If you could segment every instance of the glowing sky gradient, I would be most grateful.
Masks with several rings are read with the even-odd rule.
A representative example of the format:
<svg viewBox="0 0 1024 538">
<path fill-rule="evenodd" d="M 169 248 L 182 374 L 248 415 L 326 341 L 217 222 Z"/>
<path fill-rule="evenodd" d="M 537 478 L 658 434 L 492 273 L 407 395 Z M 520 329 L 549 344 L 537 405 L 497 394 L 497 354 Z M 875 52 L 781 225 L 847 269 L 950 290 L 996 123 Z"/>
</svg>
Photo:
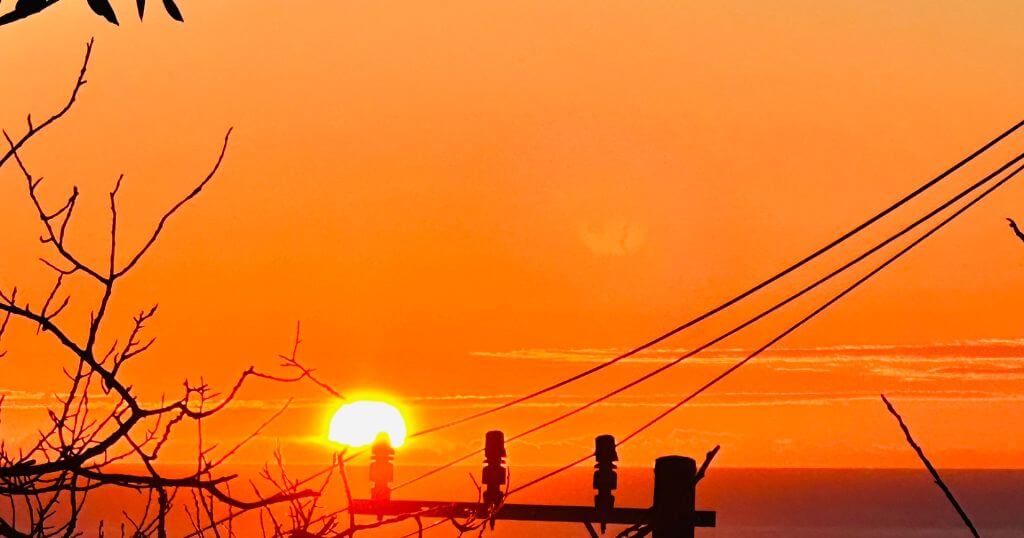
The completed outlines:
<svg viewBox="0 0 1024 538">
<path fill-rule="evenodd" d="M 709 6 L 664 2 L 452 2 L 441 5 L 361 1 L 182 2 L 187 23 L 125 18 L 122 28 L 109 28 L 82 3 L 67 2 L 0 32 L 0 125 L 18 131 L 28 111 L 40 116 L 62 102 L 78 68 L 85 40 L 96 35 L 95 59 L 80 102 L 68 118 L 24 153 L 57 195 L 74 182 L 85 192 L 73 240 L 83 252 L 104 252 L 106 191 L 124 171 L 124 242 L 140 241 L 160 211 L 205 173 L 227 126 L 237 129 L 222 172 L 195 203 L 182 212 L 112 306 L 124 326 L 136 310 L 160 302 L 160 315 L 149 325 L 159 344 L 126 375 L 147 400 L 177 389 L 186 374 L 223 386 L 250 363 L 273 368 L 302 320 L 302 356 L 343 394 L 403 402 L 414 430 L 503 400 L 560 378 L 658 334 L 781 268 L 917 186 L 1020 118 L 1024 106 L 1020 7 L 1011 2 L 730 2 Z M 1024 217 L 1024 186 L 1009 186 L 767 355 L 620 451 L 637 465 L 667 451 L 697 454 L 720 442 L 722 466 L 917 467 L 876 394 L 888 393 L 940 467 L 1020 467 L 1024 459 L 1024 247 L 1007 231 L 1004 216 Z M 536 403 L 402 447 L 402 461 L 439 462 L 480 444 L 485 429 L 521 430 L 708 339 L 892 231 L 1024 147 L 1018 136 L 937 192 L 770 293 L 655 350 Z M 626 395 L 510 449 L 517 462 L 562 464 L 586 451 L 596 433 L 624 434 L 840 288 L 835 285 L 766 324 Z M 55 348 L 24 326 L 12 328 L 0 366 L 0 391 L 8 395 L 0 435 L 14 440 L 43 414 L 59 369 L 38 369 L 41 360 L 60 364 Z M 0 173 L 0 284 L 44 296 L 50 282 L 39 268 L 35 224 L 19 178 L 10 168 Z M 304 387 L 288 412 L 242 455 L 260 462 L 279 439 L 295 460 L 321 461 L 331 448 L 322 441 L 335 401 Z M 240 436 L 282 405 L 290 390 L 255 384 L 215 435 Z"/>
</svg>

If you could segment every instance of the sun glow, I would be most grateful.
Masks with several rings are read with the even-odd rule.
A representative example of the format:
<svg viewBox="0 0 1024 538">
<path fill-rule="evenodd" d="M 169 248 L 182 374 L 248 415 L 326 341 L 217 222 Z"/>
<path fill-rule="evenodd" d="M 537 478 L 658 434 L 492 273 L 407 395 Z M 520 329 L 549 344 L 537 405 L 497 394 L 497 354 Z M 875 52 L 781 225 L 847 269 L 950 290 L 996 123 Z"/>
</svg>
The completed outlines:
<svg viewBox="0 0 1024 538">
<path fill-rule="evenodd" d="M 331 420 L 329 428 L 329 439 L 337 443 L 352 447 L 371 445 L 380 433 L 385 433 L 389 436 L 392 446 L 397 447 L 403 445 L 407 434 L 406 423 L 400 411 L 394 406 L 385 402 L 364 400 L 345 404 L 340 407 Z"/>
</svg>

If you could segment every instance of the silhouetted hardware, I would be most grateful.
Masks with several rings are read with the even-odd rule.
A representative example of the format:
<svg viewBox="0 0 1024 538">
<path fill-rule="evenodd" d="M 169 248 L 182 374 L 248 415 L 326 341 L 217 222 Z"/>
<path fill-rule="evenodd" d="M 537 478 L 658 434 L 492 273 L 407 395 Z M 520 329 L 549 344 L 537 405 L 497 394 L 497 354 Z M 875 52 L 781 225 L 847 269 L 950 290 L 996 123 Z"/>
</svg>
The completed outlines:
<svg viewBox="0 0 1024 538">
<path fill-rule="evenodd" d="M 370 479 L 373 484 L 371 495 L 373 502 L 389 502 L 391 492 L 389 484 L 393 481 L 394 473 L 393 461 L 395 450 L 391 445 L 389 435 L 382 432 L 375 441 L 372 447 L 372 454 L 370 466 Z"/>
<path fill-rule="evenodd" d="M 391 500 L 388 483 L 393 479 L 393 466 L 391 462 L 394 452 L 386 435 L 379 437 L 373 448 L 373 460 L 371 464 L 371 478 L 374 484 L 371 499 L 353 499 L 350 509 L 353 514 L 382 517 L 416 513 L 421 518 L 486 518 L 493 529 L 496 520 L 582 523 L 592 538 L 600 536 L 593 524 L 598 524 L 603 535 L 608 524 L 645 525 L 645 534 L 655 538 L 693 538 L 697 527 L 716 527 L 715 511 L 699 511 L 695 509 L 697 465 L 694 459 L 681 456 L 664 456 L 655 461 L 653 503 L 650 508 L 615 507 L 613 491 L 617 488 L 616 462 L 618 458 L 614 436 L 602 435 L 595 438 L 594 506 L 537 505 L 505 503 L 504 487 L 507 483 L 506 454 L 503 431 L 489 431 L 485 438 L 482 502 L 465 502 L 426 500 Z"/>
<path fill-rule="evenodd" d="M 614 508 L 615 497 L 612 492 L 617 488 L 617 479 L 616 466 L 614 462 L 618 461 L 614 437 L 610 435 L 602 435 L 595 438 L 595 456 L 596 462 L 593 477 L 593 486 L 597 493 L 594 498 L 595 510 L 601 515 L 606 514 Z M 603 517 L 598 520 L 601 526 L 601 533 L 606 532 L 607 522 Z"/>
</svg>

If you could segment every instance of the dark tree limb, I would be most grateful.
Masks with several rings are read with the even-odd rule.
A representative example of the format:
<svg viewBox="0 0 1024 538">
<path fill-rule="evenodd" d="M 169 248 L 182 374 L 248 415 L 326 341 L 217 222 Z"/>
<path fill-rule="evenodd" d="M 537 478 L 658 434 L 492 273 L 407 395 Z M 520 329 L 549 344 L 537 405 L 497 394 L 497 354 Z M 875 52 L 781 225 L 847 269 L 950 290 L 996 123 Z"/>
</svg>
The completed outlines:
<svg viewBox="0 0 1024 538">
<path fill-rule="evenodd" d="M 0 519 L 0 536 L 3 536 L 13 538 L 32 538 L 29 534 L 22 533 L 20 532 L 2 519 Z"/>
<path fill-rule="evenodd" d="M 207 174 L 191 192 L 182 198 L 163 215 L 149 238 L 124 267 L 115 272 L 113 268 L 113 258 L 111 258 L 111 279 L 121 277 L 134 267 L 158 239 L 167 222 L 179 209 L 201 193 L 204 187 L 211 181 L 218 171 L 222 163 L 227 150 L 233 128 L 229 128 L 226 133 L 218 156 L 213 166 Z M 113 196 L 116 192 L 116 188 L 114 193 L 110 193 L 113 206 Z"/>
<path fill-rule="evenodd" d="M 694 481 L 696 483 L 703 479 L 710 465 L 720 449 L 720 445 L 716 445 L 714 448 L 707 452 L 705 459 L 699 469 L 695 475 Z"/>
<path fill-rule="evenodd" d="M 1024 242 L 1024 234 L 1018 226 L 1016 222 L 1011 218 L 1007 218 L 1007 220 L 1012 231 L 1013 231 L 1017 238 Z"/>
<path fill-rule="evenodd" d="M 189 191 L 169 206 L 135 251 L 123 253 L 119 246 L 119 198 L 124 176 L 118 177 L 109 193 L 109 242 L 101 256 L 84 255 L 67 247 L 66 238 L 79 196 L 77 187 L 55 204 L 43 199 L 42 178 L 32 174 L 22 151 L 28 140 L 64 116 L 72 108 L 83 85 L 92 47 L 90 42 L 73 90 L 63 107 L 40 124 L 27 119 L 27 130 L 19 136 L 0 130 L 8 148 L 0 148 L 0 168 L 9 163 L 22 174 L 31 206 L 42 227 L 41 243 L 52 251 L 42 262 L 56 277 L 39 303 L 26 301 L 16 287 L 0 289 L 0 341 L 11 323 L 27 323 L 56 341 L 76 366 L 62 370 L 69 385 L 46 410 L 47 421 L 27 444 L 7 444 L 0 438 L 0 500 L 7 501 L 0 523 L 0 537 L 69 538 L 81 535 L 80 522 L 88 494 L 105 487 L 138 492 L 146 502 L 140 511 L 122 510 L 121 533 L 138 538 L 181 536 L 177 529 L 168 529 L 172 509 L 183 511 L 198 535 L 234 536 L 233 518 L 245 513 L 259 514 L 263 533 L 278 538 L 298 532 L 320 537 L 350 537 L 361 531 L 419 517 L 420 513 L 402 514 L 362 526 L 351 517 L 345 530 L 337 512 L 325 513 L 318 501 L 330 482 L 332 466 L 297 481 L 288 477 L 280 453 L 275 453 L 280 476 L 272 476 L 268 468 L 260 476 L 274 487 L 265 494 L 250 480 L 255 497 L 241 498 L 231 491 L 236 475 L 223 473 L 222 466 L 285 410 L 287 404 L 242 439 L 222 449 L 215 444 L 203 445 L 203 422 L 230 407 L 251 380 L 281 383 L 308 382 L 339 401 L 346 399 L 297 358 L 301 335 L 297 325 L 291 355 L 280 355 L 282 373 L 246 368 L 225 392 L 217 392 L 203 380 L 185 380 L 183 394 L 154 403 L 143 400 L 123 376 L 128 364 L 151 348 L 154 339 L 142 333 L 156 313 L 155 306 L 132 317 L 133 325 L 125 337 L 111 340 L 106 336 L 112 302 L 118 286 L 152 249 L 171 220 L 213 180 L 225 159 L 231 131 L 227 130 L 213 164 Z M 171 476 L 159 460 L 163 448 L 184 423 L 197 427 L 196 469 L 186 476 Z M 79 278 L 99 291 L 84 300 L 92 306 L 88 320 L 57 319 L 78 289 L 70 282 Z M 113 465 L 140 464 L 145 472 L 133 473 Z M 181 19 L 173 0 L 163 0 L 168 12 Z M 27 10 L 34 0 L 18 0 L 15 10 Z M 111 16 L 106 0 L 89 1 Z M 176 497 L 183 492 L 193 501 L 175 504 Z M 322 476 L 319 488 L 302 486 Z M 339 467 L 356 454 L 337 458 Z M 490 517 L 476 518 L 476 529 Z M 263 526 L 264 514 L 273 526 Z M 102 397 L 104 405 L 90 405 Z M 0 393 L 0 412 L 5 398 Z"/>
<path fill-rule="evenodd" d="M 942 491 L 948 500 L 957 512 L 974 537 L 978 538 L 979 534 L 973 523 L 942 479 L 937 471 L 926 456 L 920 446 L 914 441 L 908 427 L 901 416 L 883 393 L 881 397 L 888 410 L 897 420 L 903 432 L 908 443 L 914 450 L 933 478 L 936 484 Z"/>
<path fill-rule="evenodd" d="M 86 45 L 86 49 L 81 69 L 68 99 L 62 107 L 43 122 L 37 125 L 33 124 L 31 114 L 27 118 L 27 130 L 25 134 L 16 141 L 11 149 L 0 156 L 0 168 L 8 161 L 18 149 L 20 149 L 28 140 L 41 131 L 64 116 L 73 106 L 81 89 L 87 82 L 85 78 L 91 56 L 93 45 L 93 40 L 91 39 Z M 42 7 L 47 7 L 57 1 L 55 0 Z"/>
<path fill-rule="evenodd" d="M 119 236 L 118 194 L 124 177 L 119 177 L 109 193 L 110 224 L 108 248 L 95 264 L 66 247 L 67 231 L 80 194 L 76 187 L 55 206 L 42 199 L 41 178 L 32 174 L 21 152 L 27 141 L 68 113 L 83 86 L 92 46 L 90 42 L 73 90 L 61 109 L 39 124 L 27 118 L 27 131 L 19 136 L 1 132 L 8 148 L 0 148 L 0 168 L 9 163 L 23 175 L 30 203 L 43 229 L 40 241 L 50 249 L 52 261 L 41 260 L 57 277 L 39 303 L 26 301 L 16 288 L 0 288 L 0 341 L 10 323 L 26 323 L 55 339 L 76 366 L 63 370 L 69 386 L 56 395 L 56 403 L 45 410 L 48 419 L 30 442 L 11 445 L 0 438 L 0 500 L 6 503 L 0 523 L 0 536 L 51 538 L 80 536 L 80 517 L 88 494 L 103 487 L 138 491 L 146 501 L 141 513 L 122 512 L 121 531 L 137 538 L 180 535 L 168 529 L 168 515 L 179 492 L 191 494 L 196 510 L 180 504 L 195 528 L 209 528 L 212 535 L 234 535 L 231 519 L 244 512 L 265 513 L 274 520 L 273 537 L 284 536 L 293 528 L 308 528 L 329 480 L 328 473 L 319 489 L 299 489 L 306 480 L 288 480 L 279 456 L 282 480 L 265 477 L 276 487 L 263 495 L 251 481 L 256 497 L 247 499 L 234 495 L 231 487 L 236 475 L 223 473 L 220 467 L 285 410 L 279 410 L 237 443 L 224 449 L 202 444 L 202 421 L 230 407 L 248 381 L 257 379 L 281 383 L 311 382 L 331 396 L 345 399 L 297 358 L 300 335 L 297 329 L 291 355 L 281 355 L 283 375 L 246 368 L 226 393 L 217 393 L 203 381 L 184 381 L 184 394 L 155 404 L 143 401 L 123 376 L 125 365 L 149 349 L 154 340 L 143 335 L 146 324 L 156 315 L 155 306 L 136 315 L 127 338 L 108 341 L 104 330 L 118 282 L 129 274 L 156 243 L 170 221 L 212 181 L 225 158 L 231 130 L 226 133 L 216 159 L 197 184 L 164 212 L 137 250 L 122 258 L 117 243 Z M 197 468 L 190 476 L 170 476 L 158 461 L 161 450 L 182 423 L 191 423 L 198 429 Z M 78 276 L 100 292 L 85 299 L 93 305 L 87 323 L 58 317 L 69 303 L 74 289 L 68 282 Z M 146 473 L 119 472 L 112 466 L 140 462 Z M 338 534 L 333 518 L 324 523 L 320 533 Z M 290 522 L 279 521 L 270 509 L 288 510 Z M 19 0 L 15 10 L 27 9 L 32 0 Z M 352 525 L 346 536 L 368 527 Z M 91 405 L 97 397 L 106 399 L 103 405 Z M 5 398 L 0 393 L 0 412 Z"/>
</svg>

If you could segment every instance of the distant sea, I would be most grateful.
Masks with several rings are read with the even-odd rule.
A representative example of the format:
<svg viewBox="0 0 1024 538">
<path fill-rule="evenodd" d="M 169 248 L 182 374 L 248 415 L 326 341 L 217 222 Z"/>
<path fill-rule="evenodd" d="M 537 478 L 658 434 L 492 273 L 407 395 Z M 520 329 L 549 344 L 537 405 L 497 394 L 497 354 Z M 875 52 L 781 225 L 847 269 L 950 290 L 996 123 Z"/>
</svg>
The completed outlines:
<svg viewBox="0 0 1024 538">
<path fill-rule="evenodd" d="M 698 487 L 698 509 L 717 510 L 718 526 L 713 529 L 699 529 L 696 535 L 711 538 L 810 538 L 814 537 L 865 538 L 869 537 L 948 538 L 971 536 L 960 519 L 924 469 L 892 470 L 841 469 L 712 469 Z M 1024 470 L 944 470 L 942 475 L 980 531 L 981 536 L 995 538 L 1024 538 Z M 527 491 L 515 502 L 592 502 L 588 471 L 574 473 L 537 492 Z M 650 501 L 651 471 L 646 469 L 620 469 L 620 489 L 616 499 L 619 506 L 643 506 Z M 499 522 L 501 529 L 494 536 L 586 537 L 586 530 L 572 526 L 512 525 Z"/>
<path fill-rule="evenodd" d="M 717 511 L 718 527 L 698 530 L 697 536 L 711 538 L 800 538 L 825 537 L 848 538 L 958 538 L 970 535 L 924 469 L 891 470 L 845 469 L 750 469 L 713 467 L 698 489 L 698 508 Z M 940 471 L 985 538 L 1024 538 L 1024 470 L 944 470 Z M 522 492 L 513 499 L 516 503 L 592 504 L 591 469 L 578 468 Z M 467 473 L 479 474 L 479 468 L 454 469 L 439 479 L 394 492 L 395 499 L 475 500 L 475 490 Z M 523 523 L 498 521 L 495 531 L 484 536 L 519 537 L 586 538 L 588 533 L 581 525 Z M 652 478 L 651 469 L 620 468 L 617 506 L 649 506 Z M 112 518 L 118 515 L 125 502 L 98 494 L 92 499 L 95 508 Z M 417 528 L 410 522 L 373 532 L 358 533 L 366 538 L 400 536 Z M 355 466 L 350 469 L 355 495 L 367 497 L 366 470 Z M 512 486 L 545 472 L 541 468 L 512 468 Z M 447 523 L 425 534 L 429 537 L 449 537 L 458 535 Z M 337 491 L 321 501 L 331 507 L 345 506 Z M 396 480 L 406 479 L 422 469 L 399 467 Z M 610 527 L 607 536 L 614 536 L 622 527 Z M 94 528 L 83 528 L 85 536 L 95 536 Z M 238 527 L 238 536 L 256 536 Z M 309 469 L 295 469 L 297 476 Z"/>
</svg>

